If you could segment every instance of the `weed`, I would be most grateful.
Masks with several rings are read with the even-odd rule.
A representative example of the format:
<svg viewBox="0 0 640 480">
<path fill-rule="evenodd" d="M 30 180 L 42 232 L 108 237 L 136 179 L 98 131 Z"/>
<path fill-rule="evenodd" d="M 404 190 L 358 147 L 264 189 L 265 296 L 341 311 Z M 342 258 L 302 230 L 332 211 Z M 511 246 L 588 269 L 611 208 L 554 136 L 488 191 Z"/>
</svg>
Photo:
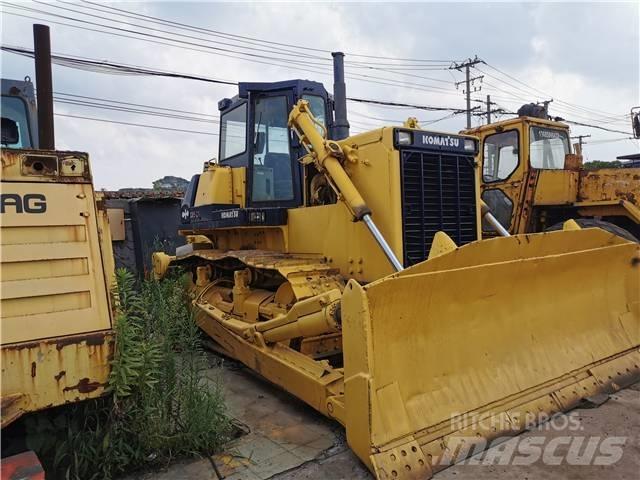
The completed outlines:
<svg viewBox="0 0 640 480">
<path fill-rule="evenodd" d="M 116 317 L 114 326 L 116 342 L 108 388 L 109 396 L 73 405 L 52 419 L 46 418 L 27 423 L 28 446 L 36 451 L 44 462 L 49 475 L 73 479 L 109 479 L 127 471 L 165 465 L 176 457 L 198 454 L 210 454 L 227 439 L 231 431 L 231 425 L 226 413 L 220 385 L 216 378 L 211 379 L 204 375 L 208 365 L 200 340 L 200 332 L 189 312 L 184 277 L 176 276 L 160 281 L 146 280 L 138 288 L 131 272 L 121 269 L 116 272 Z"/>
</svg>

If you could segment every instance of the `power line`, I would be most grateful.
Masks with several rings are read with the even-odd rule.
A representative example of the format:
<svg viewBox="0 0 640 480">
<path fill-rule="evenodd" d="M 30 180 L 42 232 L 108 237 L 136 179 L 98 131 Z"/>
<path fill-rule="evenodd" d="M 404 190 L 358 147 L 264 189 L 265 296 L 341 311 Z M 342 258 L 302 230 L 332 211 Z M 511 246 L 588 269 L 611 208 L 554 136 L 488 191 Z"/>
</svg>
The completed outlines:
<svg viewBox="0 0 640 480">
<path fill-rule="evenodd" d="M 182 27 L 204 31 L 211 33 L 244 40 L 249 41 L 300 49 L 307 51 L 315 51 L 330 54 L 331 50 L 322 49 L 306 46 L 302 46 L 272 41 L 234 34 L 226 33 L 201 27 L 196 27 L 192 25 L 186 24 L 126 10 L 85 0 L 82 1 L 85 3 L 90 4 L 95 7 L 99 6 L 128 14 Z M 351 52 L 345 52 L 346 56 L 355 57 L 409 62 L 436 63 L 451 64 L 454 60 L 445 60 L 423 59 L 406 58 L 388 57 L 376 55 L 362 54 Z"/>
<path fill-rule="evenodd" d="M 628 140 L 633 140 L 633 137 L 618 137 L 616 138 L 608 139 L 594 140 L 587 142 L 582 142 L 585 144 L 594 145 L 598 144 L 602 144 L 613 143 Z"/>
<path fill-rule="evenodd" d="M 73 68 L 89 69 L 96 72 L 96 68 L 111 72 L 135 75 L 156 76 L 194 80 L 212 83 L 231 85 L 237 85 L 237 82 L 223 80 L 207 77 L 191 75 L 147 68 L 105 61 L 95 60 L 90 60 L 82 58 L 52 54 L 52 62 L 56 64 Z M 3 46 L 0 47 L 4 51 L 33 58 L 33 51 L 20 47 Z"/>
<path fill-rule="evenodd" d="M 424 60 L 428 62 L 445 62 L 440 66 L 432 66 L 424 67 L 425 63 L 402 66 L 396 63 L 362 62 L 348 60 L 348 65 L 353 68 L 370 69 L 443 83 L 448 83 L 448 81 L 437 78 L 405 73 L 406 70 L 446 70 L 451 60 Z M 221 32 L 185 24 L 178 24 L 172 21 L 148 16 L 109 6 L 104 6 L 91 2 L 84 2 L 92 5 L 92 7 L 87 7 L 83 5 L 76 5 L 85 8 L 89 8 L 94 11 L 96 7 L 102 7 L 102 12 L 106 8 L 110 15 L 117 15 L 126 18 L 133 18 L 151 23 L 189 31 L 193 31 L 223 38 L 232 38 L 237 36 Z M 329 58 L 311 55 L 287 49 L 257 49 L 266 52 L 273 52 L 279 55 L 284 54 L 318 59 L 327 62 L 332 62 Z M 239 41 L 246 42 L 253 46 L 249 47 L 236 44 L 221 43 L 247 49 L 255 50 L 255 45 L 261 45 L 265 43 L 272 43 L 265 40 L 252 39 Z M 288 44 L 277 44 L 295 48 L 305 48 Z M 65 9 L 85 15 L 90 14 L 71 9 Z M 198 37 L 187 36 L 187 38 L 202 39 Z M 112 13 L 113 10 L 126 13 Z M 50 5 L 56 8 L 64 8 L 58 6 Z M 149 21 L 145 18 L 154 18 Z M 107 19 L 111 22 L 116 20 Z M 62 2 L 68 4 L 71 2 Z"/>
<path fill-rule="evenodd" d="M 80 66 L 86 68 L 96 68 L 108 70 L 113 70 L 119 73 L 155 76 L 184 79 L 231 85 L 238 85 L 238 83 L 232 81 L 215 79 L 188 74 L 151 69 L 151 68 L 83 58 L 73 57 L 57 54 L 52 54 L 52 62 L 58 64 L 71 67 Z M 459 108 L 419 105 L 378 100 L 348 97 L 350 101 L 380 105 L 412 108 L 430 111 L 453 111 L 457 112 L 464 111 Z M 2 50 L 12 53 L 22 55 L 29 57 L 33 57 L 33 51 L 22 47 L 0 46 Z"/>
<path fill-rule="evenodd" d="M 5 1 L 6 5 L 12 8 L 43 14 L 54 17 L 81 23 L 83 25 L 75 25 L 67 23 L 40 19 L 36 17 L 9 12 L 4 12 L 10 15 L 40 20 L 73 28 L 151 43 L 243 60 L 257 63 L 289 68 L 293 65 L 302 70 L 328 75 L 331 71 L 326 64 L 286 58 L 269 56 L 225 48 L 173 38 L 168 38 L 166 34 L 185 37 L 185 34 L 179 34 L 172 32 L 165 32 L 165 36 L 115 26 L 72 17 L 51 12 L 12 4 Z M 420 90 L 438 92 L 448 94 L 455 94 L 446 89 L 439 87 L 358 73 L 357 76 L 350 76 L 346 77 L 354 80 L 377 84 L 392 86 L 410 87 Z M 114 30 L 119 33 L 89 28 L 86 24 Z M 410 74 L 400 74 L 406 76 L 430 80 L 434 78 Z M 149 30 L 157 31 L 150 27 L 132 24 L 132 26 Z M 212 41 L 191 36 L 186 36 L 210 43 L 216 43 Z M 95 18 L 95 15 L 79 12 L 79 14 Z M 116 20 L 96 17 L 107 21 L 116 22 Z M 51 5 L 55 7 L 78 12 L 77 10 L 68 9 Z M 282 62 L 289 65 L 278 64 L 273 61 Z M 434 79 L 440 82 L 449 83 L 440 79 Z M 282 55 L 276 51 L 271 54 Z M 128 34 L 138 35 L 145 38 L 133 36 Z M 397 74 L 399 72 L 389 72 Z"/>
<path fill-rule="evenodd" d="M 615 133 L 619 133 L 627 135 L 631 135 L 631 133 L 620 130 L 612 129 L 596 125 L 588 124 L 569 120 L 563 119 L 561 120 L 565 122 L 574 125 L 580 126 L 599 129 L 602 130 Z"/>
<path fill-rule="evenodd" d="M 213 115 L 176 109 L 141 104 L 109 99 L 61 92 L 53 92 L 54 94 L 59 96 L 93 100 L 130 106 L 140 107 L 176 113 L 207 117 L 213 120 L 219 119 Z"/>
<path fill-rule="evenodd" d="M 405 103 L 376 100 L 347 97 L 347 101 L 348 100 L 355 102 L 398 107 L 412 108 L 420 110 L 435 111 L 453 111 L 456 113 L 461 113 L 466 110 L 457 108 L 446 107 L 428 106 L 412 104 Z"/>
<path fill-rule="evenodd" d="M 129 122 L 125 122 L 99 118 L 57 113 L 54 115 L 58 116 L 81 119 L 107 123 L 117 124 L 155 129 L 165 130 L 179 132 L 196 134 L 214 136 L 220 136 L 216 133 L 173 128 L 154 125 L 142 124 Z"/>
<path fill-rule="evenodd" d="M 54 96 L 54 103 L 63 104 L 107 110 L 128 113 L 144 115 L 158 117 L 198 122 L 212 124 L 219 123 L 219 120 L 207 119 L 187 116 L 147 110 L 129 108 L 124 106 L 112 105 L 69 99 L 61 99 Z"/>
<path fill-rule="evenodd" d="M 552 97 L 552 96 L 532 86 L 485 62 L 482 62 L 488 67 L 494 70 L 504 76 L 526 87 L 529 91 L 495 76 L 477 67 L 474 68 L 482 73 L 515 89 L 528 95 L 531 95 L 530 91 L 535 92 L 535 95 L 542 95 L 546 97 Z M 605 119 L 618 118 L 625 116 L 620 114 L 614 114 L 574 104 L 554 97 L 556 102 L 557 103 L 563 105 L 565 110 L 574 112 L 579 111 L 597 115 Z M 580 116 L 576 113 L 573 113 L 577 116 Z"/>
</svg>

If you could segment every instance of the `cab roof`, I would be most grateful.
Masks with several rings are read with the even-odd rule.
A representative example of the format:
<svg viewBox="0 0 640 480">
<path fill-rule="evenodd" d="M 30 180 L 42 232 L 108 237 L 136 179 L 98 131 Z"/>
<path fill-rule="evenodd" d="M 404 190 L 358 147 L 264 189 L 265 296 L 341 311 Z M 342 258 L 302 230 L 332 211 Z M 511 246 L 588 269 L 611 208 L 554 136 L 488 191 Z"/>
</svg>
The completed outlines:
<svg viewBox="0 0 640 480">
<path fill-rule="evenodd" d="M 542 119 L 537 117 L 521 116 L 469 129 L 460 130 L 460 134 L 477 135 L 487 130 L 493 130 L 499 127 L 505 128 L 523 123 L 534 124 L 556 128 L 569 129 L 569 125 L 558 121 Z"/>
</svg>

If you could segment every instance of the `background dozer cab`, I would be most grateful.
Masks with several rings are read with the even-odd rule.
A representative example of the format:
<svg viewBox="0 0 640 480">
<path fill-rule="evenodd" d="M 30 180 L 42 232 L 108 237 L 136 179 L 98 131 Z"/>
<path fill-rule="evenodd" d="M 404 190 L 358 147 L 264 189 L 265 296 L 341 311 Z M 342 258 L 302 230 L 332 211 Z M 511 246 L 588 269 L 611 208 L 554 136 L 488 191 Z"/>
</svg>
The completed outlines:
<svg viewBox="0 0 640 480">
<path fill-rule="evenodd" d="M 87 153 L 55 150 L 53 142 L 53 116 L 47 27 L 34 26 L 38 90 L 38 111 L 31 81 L 2 80 L 2 160 L 0 204 L 1 224 L 0 238 L 1 284 L 1 340 L 2 376 L 1 380 L 2 428 L 26 413 L 98 396 L 104 393 L 110 370 L 109 361 L 113 348 L 112 322 L 109 292 L 113 277 L 113 261 L 107 216 L 94 192 Z M 41 82 L 43 70 L 46 78 Z"/>
<path fill-rule="evenodd" d="M 220 102 L 221 118 L 219 163 L 207 163 L 202 173 L 193 177 L 183 203 L 181 232 L 190 242 L 172 255 L 156 251 L 153 260 L 157 278 L 176 265 L 186 269 L 192 281 L 193 310 L 199 326 L 218 343 L 221 352 L 238 360 L 346 427 L 348 445 L 379 478 L 424 478 L 445 467 L 461 437 L 475 441 L 516 434 L 535 421 L 537 412 L 552 413 L 572 408 L 584 397 L 621 388 L 640 377 L 640 274 L 638 245 L 599 229 L 580 229 L 571 221 L 565 231 L 481 240 L 476 137 L 389 126 L 346 138 L 346 119 L 333 113 L 328 95 L 319 84 L 297 80 L 275 84 L 239 84 L 239 96 Z M 343 87 L 331 102 L 344 105 Z"/>
<path fill-rule="evenodd" d="M 528 233 L 560 228 L 565 220 L 572 218 L 585 227 L 601 227 L 635 241 L 640 240 L 640 168 L 605 168 L 589 170 L 583 168 L 581 153 L 571 154 L 569 125 L 537 116 L 520 116 L 515 118 L 470 129 L 462 132 L 480 137 L 480 160 L 482 164 L 482 198 L 502 225 L 511 233 Z M 483 229 L 485 236 L 495 234 L 492 227 L 485 222 Z"/>
</svg>

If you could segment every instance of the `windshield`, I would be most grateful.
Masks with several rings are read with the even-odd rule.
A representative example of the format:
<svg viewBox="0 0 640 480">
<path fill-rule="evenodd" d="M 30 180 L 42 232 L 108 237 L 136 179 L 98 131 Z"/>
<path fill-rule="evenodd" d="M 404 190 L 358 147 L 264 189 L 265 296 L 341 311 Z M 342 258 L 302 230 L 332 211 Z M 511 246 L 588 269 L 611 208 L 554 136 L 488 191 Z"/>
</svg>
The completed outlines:
<svg viewBox="0 0 640 480">
<path fill-rule="evenodd" d="M 566 131 L 541 127 L 531 127 L 530 132 L 530 164 L 532 168 L 545 169 L 564 169 L 565 155 L 570 153 L 569 142 L 568 136 Z"/>
<path fill-rule="evenodd" d="M 14 96 L 8 96 L 2 95 L 2 98 L 0 111 L 2 118 L 7 118 L 16 122 L 19 134 L 19 139 L 18 143 L 9 145 L 10 148 L 32 148 L 31 138 L 28 117 L 28 112 L 26 103 L 21 98 Z"/>
</svg>

